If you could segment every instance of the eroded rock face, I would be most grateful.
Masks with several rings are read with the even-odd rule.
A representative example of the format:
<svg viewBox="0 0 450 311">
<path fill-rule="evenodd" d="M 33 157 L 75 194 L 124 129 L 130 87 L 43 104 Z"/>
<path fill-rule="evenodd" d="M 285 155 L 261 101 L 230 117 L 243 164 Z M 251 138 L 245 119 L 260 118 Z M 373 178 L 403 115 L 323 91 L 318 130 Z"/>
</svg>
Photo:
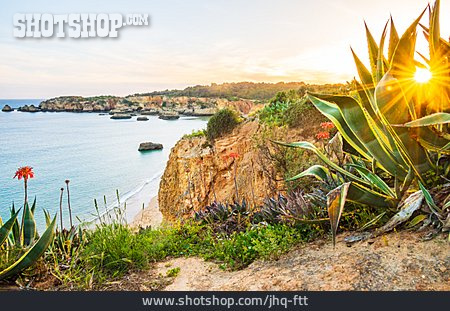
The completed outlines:
<svg viewBox="0 0 450 311">
<path fill-rule="evenodd" d="M 171 220 L 188 216 L 215 200 L 224 202 L 233 200 L 236 196 L 234 178 L 234 169 L 236 164 L 236 179 L 238 187 L 238 200 L 246 199 L 250 204 L 261 204 L 265 198 L 272 195 L 269 178 L 264 173 L 258 159 L 259 155 L 252 140 L 259 127 L 257 122 L 247 122 L 238 127 L 231 135 L 216 140 L 212 147 L 204 147 L 208 144 L 205 137 L 187 138 L 180 140 L 172 150 L 164 173 L 161 180 L 159 192 L 159 207 L 165 218 Z M 233 153 L 238 154 L 237 159 L 229 156 Z"/>
<path fill-rule="evenodd" d="M 144 142 L 139 145 L 138 151 L 146 151 L 159 150 L 163 149 L 163 145 L 159 143 L 148 142 Z"/>
<path fill-rule="evenodd" d="M 14 110 L 10 107 L 12 106 L 6 105 L 2 108 L 3 113 L 4 112 L 10 112 Z"/>
</svg>

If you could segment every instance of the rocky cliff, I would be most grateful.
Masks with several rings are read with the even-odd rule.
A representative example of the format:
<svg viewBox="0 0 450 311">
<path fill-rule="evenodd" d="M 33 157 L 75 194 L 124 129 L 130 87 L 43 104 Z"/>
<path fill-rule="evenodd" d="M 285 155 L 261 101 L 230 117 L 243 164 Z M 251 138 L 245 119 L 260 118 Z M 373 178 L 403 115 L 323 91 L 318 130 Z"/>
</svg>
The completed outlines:
<svg viewBox="0 0 450 311">
<path fill-rule="evenodd" d="M 71 112 L 108 112 L 113 110 L 118 113 L 123 112 L 155 111 L 159 113 L 167 110 L 174 111 L 180 114 L 198 116 L 208 116 L 212 115 L 218 110 L 225 107 L 232 107 L 243 114 L 248 114 L 254 105 L 254 102 L 250 100 L 242 100 L 230 101 L 226 99 L 216 98 L 207 98 L 180 96 L 173 97 L 152 95 L 154 96 L 133 95 L 125 97 L 105 96 L 88 97 L 74 96 L 66 96 L 49 99 L 42 102 L 39 106 L 37 111 L 62 112 L 60 111 Z M 25 109 L 22 111 L 29 111 Z"/>
<path fill-rule="evenodd" d="M 189 215 L 194 211 L 216 200 L 224 202 L 229 201 L 236 197 L 236 187 L 234 179 L 236 173 L 237 195 L 239 200 L 245 199 L 250 203 L 260 204 L 263 198 L 271 194 L 267 185 L 271 182 L 263 172 L 253 140 L 254 135 L 258 132 L 259 126 L 257 122 L 246 122 L 234 130 L 230 135 L 216 140 L 211 146 L 204 137 L 186 138 L 180 140 L 172 150 L 166 169 L 162 178 L 158 197 L 161 211 L 166 219 L 171 220 Z"/>
<path fill-rule="evenodd" d="M 268 197 L 273 196 L 286 189 L 284 178 L 276 167 L 274 157 L 283 158 L 282 152 L 284 148 L 275 146 L 270 142 L 269 138 L 277 139 L 286 141 L 315 140 L 315 135 L 320 129 L 320 123 L 324 118 L 316 109 L 310 111 L 302 117 L 301 125 L 295 128 L 266 128 L 256 120 L 243 122 L 229 134 L 217 140 L 212 144 L 204 137 L 183 138 L 173 147 L 164 173 L 160 185 L 158 197 L 160 210 L 166 219 L 171 220 L 183 218 L 204 207 L 214 201 L 229 202 L 236 198 L 240 200 L 244 199 L 253 206 L 261 204 Z M 306 153 L 299 156 L 296 163 L 281 163 L 286 166 L 304 163 L 304 167 L 298 166 L 295 175 L 309 166 L 310 154 Z M 288 162 L 290 157 L 283 157 Z"/>
</svg>

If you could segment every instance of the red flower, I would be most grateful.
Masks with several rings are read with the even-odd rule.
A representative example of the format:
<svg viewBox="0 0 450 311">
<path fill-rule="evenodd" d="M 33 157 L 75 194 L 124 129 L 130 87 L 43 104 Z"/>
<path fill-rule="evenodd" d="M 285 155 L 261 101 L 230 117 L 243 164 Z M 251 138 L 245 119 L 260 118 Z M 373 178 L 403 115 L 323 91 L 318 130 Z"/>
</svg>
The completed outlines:
<svg viewBox="0 0 450 311">
<path fill-rule="evenodd" d="M 227 155 L 222 156 L 223 161 L 226 162 L 229 158 L 236 159 L 239 157 L 239 154 L 234 152 L 232 152 Z"/>
<path fill-rule="evenodd" d="M 239 154 L 234 152 L 232 152 L 227 156 L 230 158 L 231 158 L 235 159 L 239 157 Z"/>
<path fill-rule="evenodd" d="M 319 125 L 324 129 L 330 129 L 334 128 L 334 124 L 331 122 L 324 122 Z"/>
<path fill-rule="evenodd" d="M 34 173 L 32 169 L 33 168 L 29 166 L 19 167 L 15 174 L 13 178 L 16 178 L 17 176 L 18 180 L 21 180 L 23 178 L 24 180 L 28 180 L 30 178 L 34 178 Z"/>
<path fill-rule="evenodd" d="M 326 139 L 330 138 L 330 133 L 328 132 L 320 132 L 316 134 L 316 138 L 319 139 Z"/>
</svg>

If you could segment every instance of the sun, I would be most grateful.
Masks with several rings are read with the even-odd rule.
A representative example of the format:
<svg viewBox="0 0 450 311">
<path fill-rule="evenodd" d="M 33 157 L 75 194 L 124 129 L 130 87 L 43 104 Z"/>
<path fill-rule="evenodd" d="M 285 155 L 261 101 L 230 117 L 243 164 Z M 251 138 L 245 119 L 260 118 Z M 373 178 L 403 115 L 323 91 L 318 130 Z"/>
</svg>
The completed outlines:
<svg viewBox="0 0 450 311">
<path fill-rule="evenodd" d="M 415 81 L 419 83 L 426 83 L 432 78 L 432 74 L 428 69 L 422 68 L 416 68 L 416 70 L 414 76 Z"/>
</svg>

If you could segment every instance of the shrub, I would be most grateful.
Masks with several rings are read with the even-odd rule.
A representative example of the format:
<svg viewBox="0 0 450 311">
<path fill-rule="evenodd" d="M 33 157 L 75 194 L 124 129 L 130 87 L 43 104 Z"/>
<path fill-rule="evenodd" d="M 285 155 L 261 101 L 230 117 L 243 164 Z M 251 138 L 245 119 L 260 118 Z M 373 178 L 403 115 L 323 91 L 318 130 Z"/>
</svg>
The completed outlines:
<svg viewBox="0 0 450 311">
<path fill-rule="evenodd" d="M 231 132 L 240 122 L 238 114 L 233 110 L 226 108 L 222 109 L 212 116 L 208 122 L 207 127 L 206 134 L 209 140 L 214 140 L 219 137 L 223 135 Z"/>
<path fill-rule="evenodd" d="M 187 139 L 199 137 L 203 137 L 206 136 L 206 130 L 202 129 L 203 130 L 194 131 L 193 130 L 191 134 L 186 134 L 182 137 L 186 139 Z"/>
<path fill-rule="evenodd" d="M 289 106 L 289 101 L 276 101 L 264 106 L 264 108 L 260 111 L 259 116 L 259 120 L 264 123 L 269 125 L 280 126 L 284 125 L 285 117 L 285 113 Z"/>
</svg>

